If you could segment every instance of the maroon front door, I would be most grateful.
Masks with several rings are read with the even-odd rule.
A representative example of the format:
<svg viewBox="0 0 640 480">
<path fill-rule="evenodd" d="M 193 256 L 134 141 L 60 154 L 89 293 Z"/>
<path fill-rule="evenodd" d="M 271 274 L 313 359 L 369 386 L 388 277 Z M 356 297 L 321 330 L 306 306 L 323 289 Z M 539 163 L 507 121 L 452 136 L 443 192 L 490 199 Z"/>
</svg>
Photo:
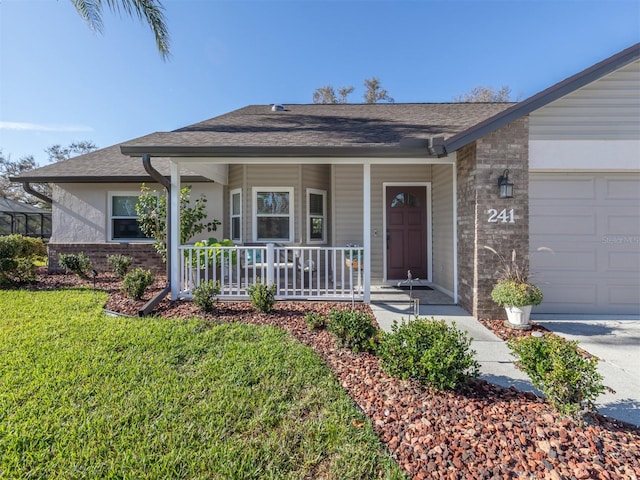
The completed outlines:
<svg viewBox="0 0 640 480">
<path fill-rule="evenodd" d="M 386 202 L 387 278 L 391 280 L 407 279 L 407 272 L 411 271 L 413 279 L 427 279 L 427 213 L 426 186 L 387 186 L 386 191 Z"/>
</svg>

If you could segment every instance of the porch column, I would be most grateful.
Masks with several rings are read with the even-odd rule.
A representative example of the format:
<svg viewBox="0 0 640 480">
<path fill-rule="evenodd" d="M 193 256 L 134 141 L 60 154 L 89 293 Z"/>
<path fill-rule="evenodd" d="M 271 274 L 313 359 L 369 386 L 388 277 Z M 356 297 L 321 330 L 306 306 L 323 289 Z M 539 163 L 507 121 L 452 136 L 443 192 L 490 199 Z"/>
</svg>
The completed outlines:
<svg viewBox="0 0 640 480">
<path fill-rule="evenodd" d="M 171 251 L 170 271 L 171 295 L 171 300 L 177 300 L 180 286 L 179 282 L 180 278 L 180 259 L 179 255 L 180 237 L 180 182 L 179 165 L 174 161 L 170 161 L 171 187 L 171 197 L 169 200 L 171 207 L 171 222 L 169 234 L 171 239 L 170 245 Z"/>
<path fill-rule="evenodd" d="M 363 222 L 364 274 L 364 302 L 369 304 L 370 300 L 371 260 L 371 166 L 368 162 L 363 164 Z"/>
</svg>

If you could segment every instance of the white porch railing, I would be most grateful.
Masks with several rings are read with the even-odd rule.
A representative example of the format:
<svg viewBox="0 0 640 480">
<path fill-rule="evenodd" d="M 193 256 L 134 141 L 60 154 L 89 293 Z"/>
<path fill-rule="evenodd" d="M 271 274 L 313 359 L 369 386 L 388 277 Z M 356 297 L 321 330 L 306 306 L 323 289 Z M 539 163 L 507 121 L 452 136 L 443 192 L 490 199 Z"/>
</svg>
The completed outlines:
<svg viewBox="0 0 640 480">
<path fill-rule="evenodd" d="M 247 287 L 259 282 L 269 285 L 276 284 L 276 299 L 288 299 L 356 300 L 361 302 L 364 298 L 364 273 L 362 269 L 363 247 L 319 247 L 285 246 L 268 244 L 264 246 L 199 247 L 191 246 L 179 246 L 180 264 L 179 294 L 180 298 L 192 298 L 194 289 L 202 282 L 212 280 L 221 284 L 220 299 L 248 299 Z"/>
</svg>

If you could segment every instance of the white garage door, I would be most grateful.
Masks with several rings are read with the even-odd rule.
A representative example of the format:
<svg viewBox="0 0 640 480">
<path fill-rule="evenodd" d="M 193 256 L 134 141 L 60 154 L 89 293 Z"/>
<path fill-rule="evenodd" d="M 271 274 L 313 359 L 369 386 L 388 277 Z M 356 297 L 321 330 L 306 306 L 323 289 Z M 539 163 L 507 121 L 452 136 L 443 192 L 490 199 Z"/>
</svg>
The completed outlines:
<svg viewBox="0 0 640 480">
<path fill-rule="evenodd" d="M 544 301 L 534 312 L 542 313 L 599 314 L 640 314 L 640 173 L 565 173 L 530 173 L 530 253 L 532 278 L 544 291 Z M 538 247 L 548 247 L 554 252 L 538 251 Z"/>
</svg>

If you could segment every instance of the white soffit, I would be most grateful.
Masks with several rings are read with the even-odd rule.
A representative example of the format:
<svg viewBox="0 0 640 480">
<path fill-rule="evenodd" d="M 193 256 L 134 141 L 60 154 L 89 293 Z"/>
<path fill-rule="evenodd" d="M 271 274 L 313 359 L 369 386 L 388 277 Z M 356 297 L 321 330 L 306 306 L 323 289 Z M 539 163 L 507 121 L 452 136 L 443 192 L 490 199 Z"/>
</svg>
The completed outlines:
<svg viewBox="0 0 640 480">
<path fill-rule="evenodd" d="M 191 162 L 184 165 L 188 170 L 209 179 L 224 185 L 228 185 L 228 164 L 223 164 Z"/>
</svg>

